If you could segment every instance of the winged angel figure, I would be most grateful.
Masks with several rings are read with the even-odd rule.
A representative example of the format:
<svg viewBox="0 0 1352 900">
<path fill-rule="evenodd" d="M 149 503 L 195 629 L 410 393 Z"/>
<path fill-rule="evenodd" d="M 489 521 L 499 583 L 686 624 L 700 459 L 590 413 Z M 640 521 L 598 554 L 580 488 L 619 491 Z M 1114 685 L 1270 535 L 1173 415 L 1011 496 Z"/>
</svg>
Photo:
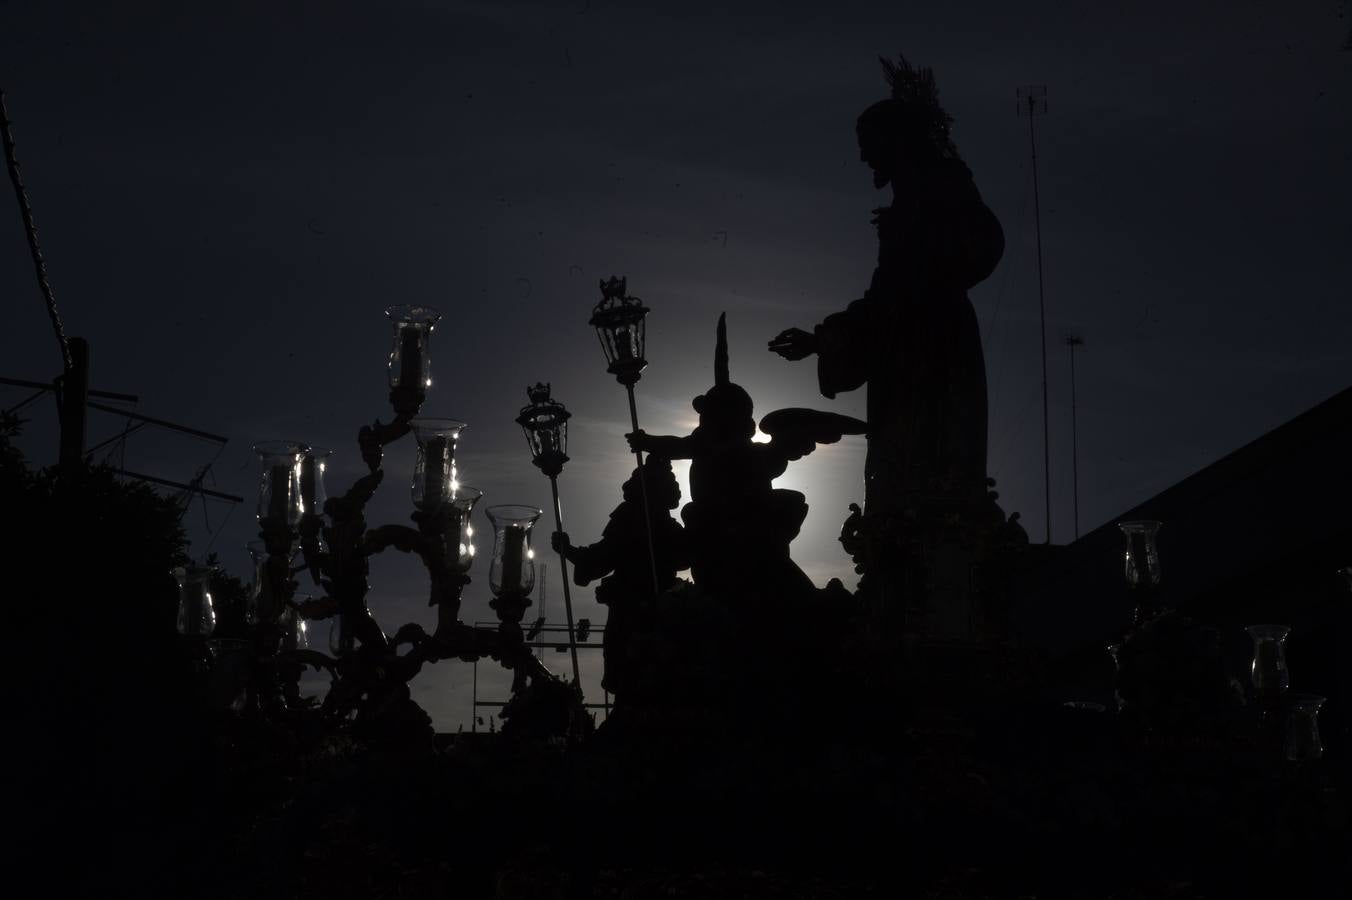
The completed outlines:
<svg viewBox="0 0 1352 900">
<path fill-rule="evenodd" d="M 808 506 L 802 492 L 772 487 L 772 481 L 784 473 L 789 463 L 810 454 L 818 444 L 836 443 L 845 435 L 865 434 L 866 422 L 848 416 L 800 408 L 778 409 L 761 418 L 759 429 L 771 438 L 767 443 L 753 441 L 757 428 L 750 396 L 741 386 L 730 382 L 725 314 L 718 320 L 714 387 L 692 401 L 700 423 L 688 436 L 654 436 L 640 430 L 627 436 L 632 450 L 669 460 L 690 459 L 690 502 L 681 510 L 690 547 L 692 577 L 701 590 L 749 611 L 764 612 L 796 601 L 811 602 L 819 590 L 789 556 L 789 547 L 806 517 Z M 823 590 L 844 592 L 838 580 Z"/>
</svg>

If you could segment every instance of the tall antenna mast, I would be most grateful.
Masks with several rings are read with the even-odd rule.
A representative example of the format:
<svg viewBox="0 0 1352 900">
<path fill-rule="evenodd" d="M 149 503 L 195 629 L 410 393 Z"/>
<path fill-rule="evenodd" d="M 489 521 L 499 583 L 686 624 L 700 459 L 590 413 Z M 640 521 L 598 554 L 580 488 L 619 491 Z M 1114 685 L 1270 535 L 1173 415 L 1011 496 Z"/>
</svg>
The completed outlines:
<svg viewBox="0 0 1352 900">
<path fill-rule="evenodd" d="M 1063 339 L 1070 352 L 1070 374 L 1071 398 L 1073 502 L 1074 534 L 1076 540 L 1080 537 L 1078 514 L 1078 459 L 1077 436 L 1076 404 L 1075 355 L 1076 348 L 1084 345 L 1084 339 L 1072 333 Z"/>
<path fill-rule="evenodd" d="M 1045 543 L 1051 544 L 1050 462 L 1049 444 L 1046 331 L 1042 245 L 1040 223 L 1040 202 L 1038 188 L 1034 121 L 1036 116 L 1047 114 L 1046 85 L 1027 85 L 1016 89 L 1019 116 L 1028 116 L 1034 195 L 1041 346 L 1043 426 L 1044 448 Z"/>
</svg>

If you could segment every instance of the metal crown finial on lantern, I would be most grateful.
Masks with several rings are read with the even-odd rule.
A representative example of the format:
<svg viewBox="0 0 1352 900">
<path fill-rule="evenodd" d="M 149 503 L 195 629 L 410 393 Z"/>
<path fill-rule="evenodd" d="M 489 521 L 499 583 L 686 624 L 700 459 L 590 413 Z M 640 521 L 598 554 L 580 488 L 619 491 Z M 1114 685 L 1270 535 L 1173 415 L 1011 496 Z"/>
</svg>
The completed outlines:
<svg viewBox="0 0 1352 900">
<path fill-rule="evenodd" d="M 552 478 L 561 473 L 564 464 L 568 461 L 567 451 L 567 421 L 572 415 L 560 402 L 551 398 L 551 385 L 547 383 L 537 383 L 526 390 L 531 404 L 522 408 L 515 422 L 522 428 L 531 451 L 533 462 L 545 474 Z"/>
<path fill-rule="evenodd" d="M 612 276 L 609 280 L 600 282 L 602 298 L 593 309 L 590 323 L 596 330 L 608 363 L 607 371 L 616 377 L 621 384 L 631 386 L 638 381 L 645 366 L 645 318 L 649 310 L 638 298 L 627 295 L 626 278 Z"/>
</svg>

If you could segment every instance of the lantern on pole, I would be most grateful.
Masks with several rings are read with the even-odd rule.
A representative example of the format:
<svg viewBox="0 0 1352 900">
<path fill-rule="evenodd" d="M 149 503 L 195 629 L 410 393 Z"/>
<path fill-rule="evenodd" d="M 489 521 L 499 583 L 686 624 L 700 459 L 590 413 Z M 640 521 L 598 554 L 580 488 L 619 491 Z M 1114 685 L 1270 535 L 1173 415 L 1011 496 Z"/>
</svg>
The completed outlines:
<svg viewBox="0 0 1352 900">
<path fill-rule="evenodd" d="M 557 479 L 567 459 L 567 421 L 572 415 L 561 403 L 551 398 L 551 386 L 545 382 L 526 388 L 530 404 L 521 409 L 516 421 L 522 428 L 531 451 L 533 462 L 550 480 L 557 531 L 563 532 L 563 526 Z M 574 681 L 580 684 L 580 678 L 566 557 L 560 552 L 560 561 L 569 644 Z"/>
<path fill-rule="evenodd" d="M 609 280 L 600 282 L 602 298 L 594 307 L 590 323 L 596 330 L 608 364 L 607 369 L 627 390 L 632 429 L 638 431 L 634 387 L 647 363 L 644 357 L 646 332 L 645 321 L 649 310 L 638 298 L 627 295 L 627 278 L 612 276 Z M 653 541 L 646 481 L 640 477 L 641 492 L 648 542 L 654 594 L 660 593 Z M 635 451 L 635 457 L 641 471 L 643 463 L 642 453 Z"/>
</svg>

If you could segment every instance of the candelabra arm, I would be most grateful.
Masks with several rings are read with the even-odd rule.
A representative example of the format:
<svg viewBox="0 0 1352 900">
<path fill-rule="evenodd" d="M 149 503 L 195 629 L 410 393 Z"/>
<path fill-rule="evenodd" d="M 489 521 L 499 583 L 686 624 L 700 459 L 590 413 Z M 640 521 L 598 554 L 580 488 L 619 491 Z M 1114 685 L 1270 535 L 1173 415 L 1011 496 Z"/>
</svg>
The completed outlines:
<svg viewBox="0 0 1352 900">
<path fill-rule="evenodd" d="M 378 554 L 391 547 L 405 553 L 415 552 L 423 559 L 424 563 L 428 563 L 426 542 L 418 530 L 402 525 L 388 524 L 368 530 L 362 540 L 361 545 L 362 554 L 369 557 Z"/>
</svg>

